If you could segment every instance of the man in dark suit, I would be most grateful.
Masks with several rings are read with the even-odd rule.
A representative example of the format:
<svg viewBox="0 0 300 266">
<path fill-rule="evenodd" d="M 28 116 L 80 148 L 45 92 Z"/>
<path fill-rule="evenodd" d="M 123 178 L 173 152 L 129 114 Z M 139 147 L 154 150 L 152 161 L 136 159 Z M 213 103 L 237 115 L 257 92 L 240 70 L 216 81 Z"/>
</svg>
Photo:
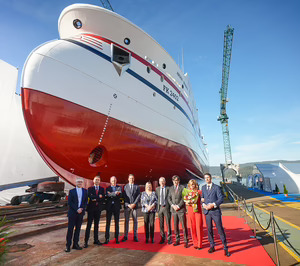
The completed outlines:
<svg viewBox="0 0 300 266">
<path fill-rule="evenodd" d="M 124 190 L 123 197 L 124 195 L 125 209 L 124 211 L 125 215 L 125 221 L 124 236 L 122 240 L 122 242 L 124 242 L 128 240 L 129 223 L 130 215 L 131 213 L 133 218 L 134 226 L 134 241 L 138 243 L 137 227 L 138 229 L 137 214 L 138 203 L 140 200 L 140 190 L 139 186 L 134 184 L 134 176 L 133 174 L 129 174 L 128 179 L 129 183 L 125 185 Z"/>
<path fill-rule="evenodd" d="M 119 244 L 119 220 L 121 205 L 120 199 L 122 196 L 122 189 L 121 187 L 117 185 L 117 179 L 114 175 L 110 178 L 110 182 L 111 186 L 107 187 L 106 190 L 107 201 L 106 204 L 106 228 L 105 237 L 106 239 L 105 244 L 109 244 L 110 234 L 110 227 L 112 215 L 114 215 L 115 227 L 115 236 L 116 244 Z"/>
<path fill-rule="evenodd" d="M 230 255 L 227 245 L 226 237 L 222 223 L 222 215 L 221 211 L 220 206 L 223 202 L 224 196 L 220 187 L 212 182 L 211 174 L 207 173 L 204 176 L 207 184 L 202 186 L 202 193 L 203 211 L 205 215 L 208 232 L 208 236 L 210 244 L 210 249 L 207 251 L 212 254 L 215 250 L 215 246 L 213 232 L 213 228 L 212 219 L 215 223 L 221 240 L 223 244 L 225 256 L 229 257 Z"/>
<path fill-rule="evenodd" d="M 171 236 L 171 218 L 170 205 L 168 201 L 169 189 L 166 185 L 166 181 L 164 177 L 159 177 L 159 182 L 160 186 L 156 188 L 156 192 L 158 200 L 158 215 L 160 222 L 160 229 L 161 241 L 158 243 L 162 244 L 166 241 L 166 237 L 164 229 L 164 218 L 165 218 L 168 229 L 168 236 L 167 234 L 168 240 L 168 244 L 172 244 Z"/>
<path fill-rule="evenodd" d="M 180 244 L 179 222 L 180 220 L 184 233 L 184 240 L 185 244 L 184 247 L 188 249 L 188 234 L 186 222 L 186 213 L 185 204 L 183 200 L 182 194 L 184 187 L 180 185 L 180 180 L 179 176 L 175 175 L 172 178 L 173 184 L 174 185 L 169 188 L 169 195 L 168 200 L 171 207 L 171 211 L 174 221 L 174 229 L 176 236 L 176 242 L 172 245 L 176 246 Z"/>
<path fill-rule="evenodd" d="M 103 206 L 103 202 L 105 194 L 104 189 L 100 185 L 101 180 L 100 175 L 96 175 L 93 180 L 94 184 L 94 186 L 88 188 L 88 195 L 89 201 L 87 207 L 88 219 L 85 236 L 85 241 L 84 248 L 88 248 L 88 242 L 90 234 L 90 230 L 93 222 L 94 220 L 94 244 L 98 245 L 102 245 L 103 244 L 99 241 L 98 234 L 99 228 L 99 224 L 101 213 Z"/>
<path fill-rule="evenodd" d="M 71 242 L 72 244 L 72 236 L 73 238 L 73 249 L 81 250 L 83 248 L 79 246 L 79 241 L 80 231 L 87 204 L 88 197 L 86 189 L 82 188 L 83 184 L 83 179 L 76 179 L 76 187 L 69 191 L 68 200 L 68 207 L 69 205 L 68 214 L 68 229 L 66 239 L 66 247 L 65 251 L 70 253 Z M 73 236 L 74 226 L 75 227 L 74 238 Z"/>
</svg>

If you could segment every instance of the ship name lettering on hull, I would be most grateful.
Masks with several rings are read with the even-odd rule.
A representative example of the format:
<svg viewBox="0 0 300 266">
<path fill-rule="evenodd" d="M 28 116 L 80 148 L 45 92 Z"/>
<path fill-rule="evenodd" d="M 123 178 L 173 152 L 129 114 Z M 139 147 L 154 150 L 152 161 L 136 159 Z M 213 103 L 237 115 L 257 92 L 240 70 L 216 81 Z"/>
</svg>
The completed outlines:
<svg viewBox="0 0 300 266">
<path fill-rule="evenodd" d="M 163 91 L 167 94 L 172 98 L 176 100 L 177 101 L 179 101 L 179 96 L 173 91 L 167 87 L 168 86 L 163 85 Z"/>
</svg>

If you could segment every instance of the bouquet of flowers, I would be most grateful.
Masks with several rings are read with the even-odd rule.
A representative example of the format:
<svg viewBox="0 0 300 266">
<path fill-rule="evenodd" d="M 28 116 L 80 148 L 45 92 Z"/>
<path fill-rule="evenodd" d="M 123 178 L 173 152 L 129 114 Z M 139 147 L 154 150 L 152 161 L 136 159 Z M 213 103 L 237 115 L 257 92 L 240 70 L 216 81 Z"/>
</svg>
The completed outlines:
<svg viewBox="0 0 300 266">
<path fill-rule="evenodd" d="M 183 198 L 184 202 L 188 205 L 192 205 L 193 209 L 194 212 L 198 212 L 198 204 L 197 206 L 198 198 L 198 192 L 193 191 L 185 189 L 184 188 L 183 194 Z"/>
</svg>

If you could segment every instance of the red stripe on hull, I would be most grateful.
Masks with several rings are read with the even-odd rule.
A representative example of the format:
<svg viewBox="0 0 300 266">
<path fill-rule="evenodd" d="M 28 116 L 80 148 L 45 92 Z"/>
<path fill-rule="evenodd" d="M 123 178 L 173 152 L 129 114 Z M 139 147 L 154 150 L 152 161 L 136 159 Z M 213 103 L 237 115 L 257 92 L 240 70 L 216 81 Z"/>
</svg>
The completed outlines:
<svg viewBox="0 0 300 266">
<path fill-rule="evenodd" d="M 146 66 L 150 66 L 152 70 L 160 76 L 164 76 L 164 78 L 168 83 L 171 87 L 172 86 L 184 101 L 188 107 L 192 114 L 192 111 L 190 106 L 188 103 L 187 99 L 181 93 L 180 89 L 178 89 L 176 85 L 164 74 L 157 68 L 155 66 L 133 52 L 125 47 L 120 45 L 120 44 L 114 42 L 103 37 L 92 34 L 85 34 L 82 36 L 88 36 L 93 37 L 97 39 L 101 40 L 109 44 L 113 43 L 114 44 L 120 47 L 121 47 L 131 53 L 132 57 L 134 58 Z"/>
<path fill-rule="evenodd" d="M 157 180 L 161 176 L 165 176 L 168 181 L 175 174 L 179 175 L 183 181 L 187 181 L 190 177 L 185 170 L 187 169 L 202 177 L 202 168 L 198 156 L 190 149 L 180 144 L 174 142 L 110 117 L 107 121 L 108 116 L 54 96 L 34 90 L 22 88 L 22 97 L 23 111 L 28 130 L 37 149 L 49 166 L 62 177 L 73 184 L 77 175 L 90 180 L 100 171 L 102 181 L 107 182 L 112 175 L 117 176 L 119 183 L 126 183 L 129 172 L 136 176 L 136 183 L 143 184 L 150 180 Z M 99 145 L 102 136 L 102 140 L 100 144 L 104 151 L 102 158 L 98 163 L 91 165 L 88 160 L 92 150 Z"/>
</svg>

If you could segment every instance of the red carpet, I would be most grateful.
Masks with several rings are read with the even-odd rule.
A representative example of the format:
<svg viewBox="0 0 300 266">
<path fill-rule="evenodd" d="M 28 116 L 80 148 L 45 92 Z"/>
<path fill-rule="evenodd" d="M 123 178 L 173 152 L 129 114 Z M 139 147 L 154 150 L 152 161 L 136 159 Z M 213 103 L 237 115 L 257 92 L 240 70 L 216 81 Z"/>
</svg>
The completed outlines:
<svg viewBox="0 0 300 266">
<path fill-rule="evenodd" d="M 212 254 L 208 254 L 209 245 L 205 223 L 204 224 L 203 250 L 195 250 L 193 247 L 190 232 L 189 233 L 190 243 L 187 249 L 183 247 L 183 235 L 181 239 L 181 245 L 174 247 L 173 245 L 159 244 L 160 239 L 159 226 L 159 220 L 156 218 L 155 231 L 155 244 L 146 244 L 145 242 L 144 227 L 142 223 L 139 223 L 138 235 L 139 243 L 133 242 L 133 232 L 129 233 L 129 240 L 124 243 L 116 244 L 113 240 L 106 246 L 116 248 L 126 248 L 134 250 L 142 250 L 152 252 L 161 252 L 171 254 L 176 254 L 186 256 L 190 256 L 202 258 L 208 258 L 214 260 L 221 260 L 223 261 L 255 266 L 262 265 L 266 266 L 275 265 L 258 240 L 250 238 L 252 232 L 249 226 L 244 223 L 244 219 L 233 216 L 223 216 L 223 222 L 226 234 L 229 249 L 231 256 L 225 258 L 222 244 L 215 229 L 214 235 L 215 234 L 216 251 Z M 130 221 L 130 226 L 132 226 L 132 221 Z M 173 236 L 173 242 L 174 240 L 174 234 Z"/>
</svg>

